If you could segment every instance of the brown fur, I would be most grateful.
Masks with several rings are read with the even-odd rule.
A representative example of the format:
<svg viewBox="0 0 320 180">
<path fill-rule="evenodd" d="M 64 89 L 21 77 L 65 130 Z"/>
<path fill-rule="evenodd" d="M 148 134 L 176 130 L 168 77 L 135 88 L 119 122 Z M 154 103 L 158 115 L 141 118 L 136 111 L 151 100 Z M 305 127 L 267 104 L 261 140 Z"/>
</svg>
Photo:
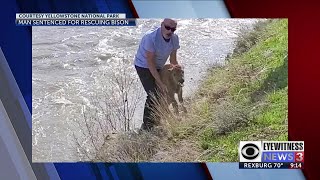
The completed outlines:
<svg viewBox="0 0 320 180">
<path fill-rule="evenodd" d="M 178 96 L 178 99 L 182 107 L 184 112 L 186 113 L 187 111 L 183 104 L 183 99 L 182 95 L 183 91 L 182 88 L 184 81 L 184 72 L 182 68 L 180 67 L 174 66 L 170 64 L 166 64 L 160 72 L 160 75 L 162 82 L 166 85 L 168 92 L 166 95 L 168 105 L 172 105 L 174 109 L 175 114 L 179 114 L 178 105 L 178 104 L 175 98 L 175 94 L 179 95 Z"/>
</svg>

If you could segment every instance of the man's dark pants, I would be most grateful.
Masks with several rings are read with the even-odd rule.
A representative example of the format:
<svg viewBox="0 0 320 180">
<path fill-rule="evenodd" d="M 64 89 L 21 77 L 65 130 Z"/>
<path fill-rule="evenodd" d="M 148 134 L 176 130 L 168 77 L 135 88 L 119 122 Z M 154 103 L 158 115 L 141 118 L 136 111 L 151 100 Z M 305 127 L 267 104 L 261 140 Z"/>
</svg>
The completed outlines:
<svg viewBox="0 0 320 180">
<path fill-rule="evenodd" d="M 145 91 L 146 91 L 147 95 L 147 98 L 145 103 L 143 119 L 143 123 L 141 127 L 142 130 L 146 130 L 148 131 L 152 129 L 154 127 L 155 123 L 155 119 L 156 117 L 153 110 L 154 106 L 154 100 L 152 99 L 153 97 L 158 98 L 157 94 L 158 88 L 156 84 L 155 79 L 148 68 L 144 68 L 136 66 L 135 67 L 137 72 Z M 160 71 L 159 69 L 158 72 Z"/>
</svg>

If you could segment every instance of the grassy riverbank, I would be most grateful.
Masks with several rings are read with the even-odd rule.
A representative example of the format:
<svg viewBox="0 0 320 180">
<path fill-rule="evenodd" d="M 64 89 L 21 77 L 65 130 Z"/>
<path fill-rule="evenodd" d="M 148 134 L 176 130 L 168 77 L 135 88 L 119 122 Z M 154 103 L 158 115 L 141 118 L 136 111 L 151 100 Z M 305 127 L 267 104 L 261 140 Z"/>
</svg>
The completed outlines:
<svg viewBox="0 0 320 180">
<path fill-rule="evenodd" d="M 191 126 L 186 125 L 184 130 L 175 135 L 185 138 L 195 138 L 195 142 L 199 144 L 203 152 L 199 160 L 219 162 L 234 161 L 238 161 L 238 145 L 240 140 L 287 140 L 288 87 L 288 21 L 286 20 L 275 20 L 257 24 L 255 30 L 249 33 L 244 33 L 239 39 L 233 54 L 228 58 L 226 66 L 211 69 L 199 90 L 196 103 L 191 104 L 193 117 L 191 121 L 196 122 Z"/>
</svg>

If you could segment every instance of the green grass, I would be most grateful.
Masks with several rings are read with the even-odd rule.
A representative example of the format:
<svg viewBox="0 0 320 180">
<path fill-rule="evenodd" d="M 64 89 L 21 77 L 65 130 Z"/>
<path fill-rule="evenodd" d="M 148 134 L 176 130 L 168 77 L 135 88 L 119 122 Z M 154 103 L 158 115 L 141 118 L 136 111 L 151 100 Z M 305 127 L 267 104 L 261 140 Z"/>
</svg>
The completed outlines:
<svg viewBox="0 0 320 180">
<path fill-rule="evenodd" d="M 287 57 L 288 45 L 288 20 L 275 20 L 267 23 L 258 24 L 259 30 L 246 34 L 239 41 L 252 41 L 249 45 L 244 43 L 238 43 L 238 46 L 243 46 L 240 53 L 234 53 L 228 60 L 228 64 L 224 67 L 214 68 L 208 73 L 207 78 L 199 90 L 199 95 L 202 100 L 196 106 L 193 112 L 196 116 L 201 118 L 206 124 L 197 139 L 202 149 L 209 152 L 201 159 L 205 161 L 222 162 L 238 161 L 238 147 L 239 141 L 260 140 L 287 140 L 288 84 L 288 61 Z"/>
</svg>

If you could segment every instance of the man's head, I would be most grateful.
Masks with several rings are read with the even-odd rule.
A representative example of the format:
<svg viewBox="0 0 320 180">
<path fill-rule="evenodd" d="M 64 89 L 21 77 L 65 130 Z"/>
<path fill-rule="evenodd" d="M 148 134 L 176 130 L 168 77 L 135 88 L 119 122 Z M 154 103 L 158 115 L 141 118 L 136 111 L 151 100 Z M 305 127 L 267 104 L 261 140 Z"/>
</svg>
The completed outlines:
<svg viewBox="0 0 320 180">
<path fill-rule="evenodd" d="M 184 71 L 182 66 L 178 65 L 172 65 L 171 68 L 168 69 L 171 74 L 173 79 L 175 83 L 181 86 L 183 86 L 184 80 Z"/>
<path fill-rule="evenodd" d="M 170 39 L 172 35 L 176 29 L 177 26 L 177 22 L 171 19 L 167 18 L 166 19 L 165 18 L 161 24 L 161 30 L 162 34 L 165 39 Z"/>
</svg>

